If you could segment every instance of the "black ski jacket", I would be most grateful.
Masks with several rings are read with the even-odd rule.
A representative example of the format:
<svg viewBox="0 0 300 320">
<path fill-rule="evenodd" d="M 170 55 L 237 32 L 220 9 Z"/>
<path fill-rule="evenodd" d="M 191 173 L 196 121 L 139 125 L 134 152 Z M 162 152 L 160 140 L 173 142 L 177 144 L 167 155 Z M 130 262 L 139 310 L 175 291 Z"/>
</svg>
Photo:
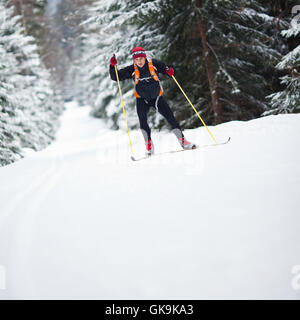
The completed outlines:
<svg viewBox="0 0 300 320">
<path fill-rule="evenodd" d="M 160 90 L 159 82 L 155 81 L 150 74 L 149 69 L 148 62 L 146 58 L 146 63 L 142 68 L 138 68 L 140 72 L 140 78 L 138 83 L 136 87 L 136 90 L 140 97 L 146 100 L 151 100 L 155 99 L 159 96 Z M 119 70 L 118 71 L 119 80 L 121 81 L 132 78 L 134 82 L 134 64 L 126 67 Z M 160 74 L 166 74 L 166 64 L 156 59 L 151 59 L 156 72 L 158 76 Z M 109 71 L 112 80 L 117 81 L 116 77 L 115 68 L 110 65 Z"/>
</svg>

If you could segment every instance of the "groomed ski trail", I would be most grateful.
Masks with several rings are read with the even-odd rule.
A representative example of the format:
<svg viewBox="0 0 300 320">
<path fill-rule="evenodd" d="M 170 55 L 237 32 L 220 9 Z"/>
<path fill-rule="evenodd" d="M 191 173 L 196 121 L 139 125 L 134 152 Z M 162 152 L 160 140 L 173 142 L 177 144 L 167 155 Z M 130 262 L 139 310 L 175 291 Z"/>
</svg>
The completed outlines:
<svg viewBox="0 0 300 320">
<path fill-rule="evenodd" d="M 171 154 L 139 162 L 132 162 L 127 134 L 123 131 L 109 131 L 103 121 L 89 117 L 89 108 L 69 103 L 62 119 L 62 125 L 57 136 L 57 141 L 41 152 L 31 153 L 24 159 L 6 167 L 0 168 L 0 244 L 0 264 L 6 268 L 6 290 L 0 290 L 0 299 L 192 299 L 270 299 L 300 299 L 299 292 L 292 287 L 292 268 L 300 263 L 300 222 L 298 211 L 300 203 L 298 195 L 300 183 L 299 156 L 299 142 L 300 115 L 273 116 L 246 122 L 231 122 L 212 128 L 217 141 L 232 136 L 232 141 L 225 146 Z M 154 132 L 153 139 L 157 153 L 177 149 L 178 143 L 171 132 Z M 210 144 L 210 138 L 203 127 L 196 130 L 186 130 L 186 137 L 198 144 Z M 144 154 L 144 146 L 140 131 L 130 131 L 136 156 Z"/>
</svg>

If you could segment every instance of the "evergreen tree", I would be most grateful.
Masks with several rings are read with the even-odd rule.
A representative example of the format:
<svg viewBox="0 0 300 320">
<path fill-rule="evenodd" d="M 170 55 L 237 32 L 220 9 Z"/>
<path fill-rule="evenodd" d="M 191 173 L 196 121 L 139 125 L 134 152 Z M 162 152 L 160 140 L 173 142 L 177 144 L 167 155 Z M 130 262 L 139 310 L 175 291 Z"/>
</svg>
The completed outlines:
<svg viewBox="0 0 300 320">
<path fill-rule="evenodd" d="M 287 72 L 281 79 L 281 83 L 284 88 L 284 90 L 272 94 L 267 97 L 271 99 L 271 108 L 264 113 L 264 115 L 283 113 L 300 113 L 300 47 L 299 43 L 300 29 L 300 24 L 294 23 L 291 22 L 290 28 L 281 32 L 282 36 L 291 39 L 298 39 L 296 47 L 295 47 L 287 54 L 282 58 L 281 62 L 277 64 L 278 70 L 283 70 Z"/>
<path fill-rule="evenodd" d="M 165 49 L 167 56 L 167 60 L 173 60 L 177 71 L 177 77 L 183 84 L 189 97 L 194 101 L 197 108 L 208 123 L 216 123 L 236 119 L 245 120 L 257 117 L 268 107 L 264 96 L 272 91 L 272 84 L 276 64 L 281 56 L 284 44 L 277 36 L 281 30 L 286 24 L 284 20 L 277 21 L 268 11 L 268 6 L 263 6 L 257 1 L 227 1 L 221 0 L 203 1 L 182 1 L 170 0 L 161 2 L 160 11 L 164 14 L 166 23 L 158 18 L 156 25 L 164 35 L 165 39 L 164 43 L 170 45 Z M 172 94 L 176 102 L 175 108 L 177 116 L 185 127 L 194 127 L 199 123 L 192 110 L 183 112 L 184 99 L 173 84 L 174 90 Z"/>
<path fill-rule="evenodd" d="M 14 15 L 21 17 L 21 22 L 24 29 L 25 35 L 30 35 L 34 37 L 39 45 L 41 45 L 41 40 L 45 31 L 46 25 L 47 25 L 47 21 L 45 16 L 45 12 L 48 0 L 10 0 L 11 4 L 13 5 L 14 11 Z"/>
<path fill-rule="evenodd" d="M 30 148 L 38 150 L 46 146 L 54 139 L 54 135 L 58 125 L 58 117 L 62 110 L 62 106 L 59 100 L 59 97 L 55 98 L 49 79 L 49 74 L 42 65 L 38 54 L 38 50 L 32 37 L 24 35 L 24 29 L 21 24 L 19 16 L 12 16 L 12 8 L 5 7 L 5 1 L 1 0 L 0 5 L 1 18 L 0 21 L 0 93 L 0 164 L 2 165 L 10 163 L 22 156 L 22 148 Z"/>
</svg>

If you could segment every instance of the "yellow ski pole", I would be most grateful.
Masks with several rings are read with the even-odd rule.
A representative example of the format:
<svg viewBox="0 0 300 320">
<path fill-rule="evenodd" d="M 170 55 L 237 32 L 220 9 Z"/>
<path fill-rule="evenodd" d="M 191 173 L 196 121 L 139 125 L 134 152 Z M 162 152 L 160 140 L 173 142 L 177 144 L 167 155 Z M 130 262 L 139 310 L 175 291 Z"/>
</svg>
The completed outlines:
<svg viewBox="0 0 300 320">
<path fill-rule="evenodd" d="M 205 127 L 209 133 L 212 138 L 215 142 L 217 145 L 217 141 L 216 140 L 210 131 L 201 117 L 195 108 L 190 100 L 185 93 L 182 88 L 179 84 L 173 74 L 172 77 L 175 82 L 178 86 L 182 92 L 183 94 L 190 104 L 201 121 L 202 123 Z"/>
<path fill-rule="evenodd" d="M 123 101 L 121 87 L 120 88 L 120 84 L 117 68 L 115 64 L 114 68 L 115 67 L 116 76 L 118 84 L 119 90 L 121 101 L 122 106 L 123 110 L 124 117 L 126 125 L 128 135 L 129 139 L 130 145 L 132 156 L 133 158 L 133 149 L 131 140 L 129 130 L 127 121 L 126 114 Z"/>
</svg>

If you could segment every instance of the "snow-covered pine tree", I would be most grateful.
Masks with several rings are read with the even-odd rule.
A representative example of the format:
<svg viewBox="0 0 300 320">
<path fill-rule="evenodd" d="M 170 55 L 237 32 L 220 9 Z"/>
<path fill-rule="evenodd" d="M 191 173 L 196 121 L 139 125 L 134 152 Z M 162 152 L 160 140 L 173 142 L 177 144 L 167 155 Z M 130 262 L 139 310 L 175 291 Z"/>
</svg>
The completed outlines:
<svg viewBox="0 0 300 320">
<path fill-rule="evenodd" d="M 0 52 L 0 135 L 1 139 L 0 152 L 0 164 L 3 165 L 10 163 L 22 156 L 22 148 L 30 148 L 38 150 L 44 147 L 54 139 L 54 135 L 58 125 L 58 117 L 62 110 L 62 105 L 60 100 L 54 96 L 49 79 L 49 74 L 42 65 L 39 57 L 37 47 L 32 37 L 24 35 L 24 29 L 21 24 L 19 16 L 13 16 L 11 8 L 6 7 L 6 1 L 0 0 Z"/>
<path fill-rule="evenodd" d="M 14 10 L 14 15 L 21 16 L 22 22 L 24 29 L 25 35 L 33 35 L 39 45 L 41 44 L 40 40 L 42 39 L 45 29 L 47 23 L 45 15 L 44 15 L 48 0 L 34 0 L 36 1 L 28 0 L 14 0 L 10 2 L 12 3 Z"/>
<path fill-rule="evenodd" d="M 283 90 L 272 94 L 267 97 L 271 100 L 271 107 L 269 110 L 265 111 L 263 115 L 275 114 L 282 113 L 300 113 L 300 43 L 299 39 L 300 35 L 300 22 L 294 21 L 294 23 L 291 22 L 290 28 L 281 32 L 282 36 L 291 39 L 298 39 L 297 44 L 290 52 L 283 57 L 281 61 L 277 65 L 278 70 L 283 70 L 288 73 L 281 78 L 281 84 L 286 88 Z"/>
<path fill-rule="evenodd" d="M 153 27 L 159 29 L 164 35 L 163 47 L 166 60 L 174 62 L 178 80 L 182 83 L 188 95 L 195 104 L 207 123 L 216 123 L 236 119 L 245 120 L 257 117 L 268 107 L 264 96 L 272 91 L 272 80 L 274 76 L 275 66 L 281 56 L 283 41 L 278 37 L 280 30 L 287 26 L 283 20 L 276 19 L 269 10 L 270 4 L 264 6 L 258 1 L 245 1 L 235 0 L 231 1 L 217 0 L 186 0 L 182 1 L 171 0 L 160 2 L 160 11 L 164 19 L 153 20 Z M 173 83 L 170 93 L 175 103 L 174 108 L 177 116 L 184 127 L 193 127 L 199 124 L 198 119 L 194 116 L 193 111 L 184 109 L 187 104 Z"/>
<path fill-rule="evenodd" d="M 2 29 L 5 23 L 6 17 L 6 10 L 0 2 L 0 10 L 1 14 L 0 19 L 0 166 L 12 162 L 21 156 L 21 148 L 16 138 L 19 128 L 14 123 L 13 119 L 17 118 L 18 112 L 18 103 L 14 97 L 14 89 L 13 85 L 9 83 L 8 79 L 12 70 L 15 68 L 15 57 L 4 49 L 3 42 L 7 40 L 4 39 Z"/>
</svg>

